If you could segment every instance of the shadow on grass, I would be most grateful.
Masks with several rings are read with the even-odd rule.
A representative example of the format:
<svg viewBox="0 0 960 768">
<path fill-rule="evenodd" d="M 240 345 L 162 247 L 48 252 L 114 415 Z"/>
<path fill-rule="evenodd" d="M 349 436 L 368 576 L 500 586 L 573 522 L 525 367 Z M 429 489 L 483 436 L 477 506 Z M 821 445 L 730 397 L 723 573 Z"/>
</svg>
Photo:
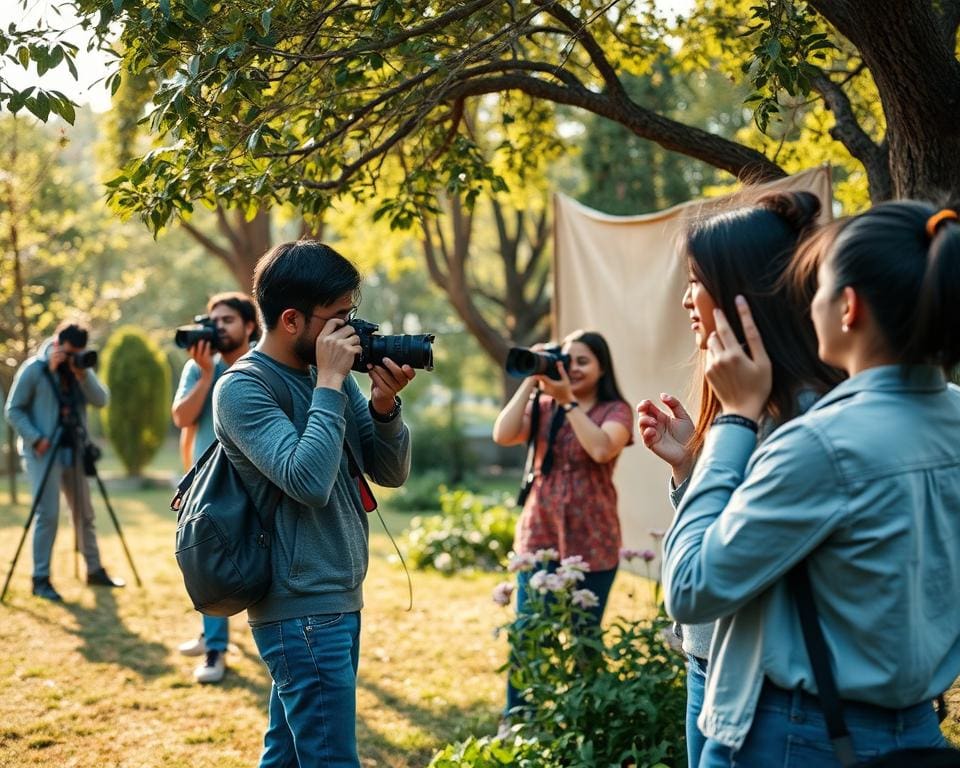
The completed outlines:
<svg viewBox="0 0 960 768">
<path fill-rule="evenodd" d="M 413 748 L 420 752 L 420 756 L 429 759 L 439 749 L 449 743 L 463 739 L 472 734 L 495 733 L 497 714 L 491 711 L 487 700 L 479 700 L 460 706 L 449 706 L 434 710 L 415 704 L 369 680 L 361 678 L 357 685 L 377 698 L 382 705 L 408 721 L 425 735 L 434 746 Z M 367 751 L 379 748 L 389 752 L 389 748 L 400 746 L 408 750 L 412 748 L 408 745 L 397 745 L 391 740 L 390 735 L 377 728 L 377 717 L 368 715 L 359 719 L 358 726 L 358 738 L 368 745 Z"/>
<path fill-rule="evenodd" d="M 125 667 L 143 677 L 157 677 L 172 672 L 173 668 L 167 660 L 168 650 L 164 644 L 147 639 L 130 630 L 122 622 L 113 590 L 106 588 L 94 588 L 94 606 L 90 608 L 72 603 L 64 603 L 63 607 L 76 619 L 78 628 L 70 631 L 81 639 L 83 644 L 78 651 L 86 660 L 95 663 L 112 664 Z"/>
</svg>

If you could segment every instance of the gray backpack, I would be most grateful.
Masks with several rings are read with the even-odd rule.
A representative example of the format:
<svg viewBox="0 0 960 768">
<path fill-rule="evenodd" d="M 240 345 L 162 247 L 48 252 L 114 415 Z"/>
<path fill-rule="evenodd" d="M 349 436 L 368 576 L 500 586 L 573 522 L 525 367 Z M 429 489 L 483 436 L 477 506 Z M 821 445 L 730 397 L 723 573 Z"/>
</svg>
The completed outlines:
<svg viewBox="0 0 960 768">
<path fill-rule="evenodd" d="M 175 554 L 189 596 L 196 610 L 210 616 L 227 617 L 243 611 L 264 597 L 272 582 L 271 547 L 275 514 L 283 493 L 281 489 L 274 487 L 265 510 L 258 509 L 248 493 L 238 472 L 225 453 L 219 441 L 215 440 L 180 482 L 170 508 L 177 512 Z M 292 417 L 293 404 L 287 384 L 268 365 L 258 364 L 252 358 L 244 357 L 221 375 L 241 375 L 254 378 L 266 385 L 288 417 Z"/>
</svg>

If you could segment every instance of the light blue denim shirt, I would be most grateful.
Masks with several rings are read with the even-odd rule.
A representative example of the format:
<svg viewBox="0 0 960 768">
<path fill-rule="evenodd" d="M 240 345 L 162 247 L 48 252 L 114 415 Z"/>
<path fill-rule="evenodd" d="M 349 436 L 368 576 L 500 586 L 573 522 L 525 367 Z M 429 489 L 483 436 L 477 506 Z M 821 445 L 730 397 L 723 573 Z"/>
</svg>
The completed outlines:
<svg viewBox="0 0 960 768">
<path fill-rule="evenodd" d="M 808 412 L 780 428 L 754 452 L 757 437 L 746 428 L 728 424 L 712 428 L 672 528 L 665 538 L 664 582 L 668 611 L 684 624 L 720 619 L 710 653 L 710 672 L 699 726 L 706 736 L 737 749 L 748 735 L 764 675 L 778 686 L 816 691 L 794 603 L 783 576 L 805 558 L 841 697 L 891 708 L 907 707 L 945 692 L 960 673 L 960 434 L 960 392 L 934 367 L 885 366 L 866 370 L 835 387 Z"/>
</svg>

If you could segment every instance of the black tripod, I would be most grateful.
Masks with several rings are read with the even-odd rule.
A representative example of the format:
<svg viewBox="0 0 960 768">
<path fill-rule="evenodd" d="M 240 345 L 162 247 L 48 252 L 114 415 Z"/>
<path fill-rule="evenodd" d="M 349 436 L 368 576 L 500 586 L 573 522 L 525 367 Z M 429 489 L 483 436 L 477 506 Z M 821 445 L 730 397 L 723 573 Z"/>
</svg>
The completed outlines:
<svg viewBox="0 0 960 768">
<path fill-rule="evenodd" d="M 83 466 L 86 475 L 94 477 L 119 538 L 138 587 L 142 584 L 126 542 L 118 519 L 111 504 L 105 487 L 96 469 L 95 463 L 99 449 L 90 441 L 79 415 L 69 409 L 61 409 L 61 415 L 47 451 L 48 455 L 40 483 L 34 496 L 30 511 L 24 525 L 24 529 L 0 594 L 0 603 L 4 600 L 14 571 L 28 533 L 40 503 L 53 466 L 57 459 L 58 452 L 64 447 L 70 447 L 73 452 L 73 460 L 75 467 Z M 70 386 L 77 386 L 71 376 Z M 74 522 L 75 527 L 81 522 L 76 518 Z M 78 482 L 83 482 L 83 478 L 78 478 Z M 64 417 L 65 410 L 70 414 Z M 60 393 L 57 387 L 58 399 Z"/>
</svg>

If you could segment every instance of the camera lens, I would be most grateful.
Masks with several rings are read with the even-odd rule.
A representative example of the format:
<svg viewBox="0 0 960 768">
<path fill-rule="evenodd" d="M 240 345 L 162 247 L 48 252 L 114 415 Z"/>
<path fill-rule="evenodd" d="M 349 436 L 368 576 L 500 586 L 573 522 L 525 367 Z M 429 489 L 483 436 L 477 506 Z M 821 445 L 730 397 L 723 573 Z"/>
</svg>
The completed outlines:
<svg viewBox="0 0 960 768">
<path fill-rule="evenodd" d="M 381 336 L 373 335 L 371 339 L 371 362 L 376 365 L 382 364 L 383 358 L 387 357 L 399 365 L 409 365 L 415 369 L 434 370 L 432 343 L 436 337 L 431 334 L 421 334 L 419 335 L 395 335 Z"/>
</svg>

